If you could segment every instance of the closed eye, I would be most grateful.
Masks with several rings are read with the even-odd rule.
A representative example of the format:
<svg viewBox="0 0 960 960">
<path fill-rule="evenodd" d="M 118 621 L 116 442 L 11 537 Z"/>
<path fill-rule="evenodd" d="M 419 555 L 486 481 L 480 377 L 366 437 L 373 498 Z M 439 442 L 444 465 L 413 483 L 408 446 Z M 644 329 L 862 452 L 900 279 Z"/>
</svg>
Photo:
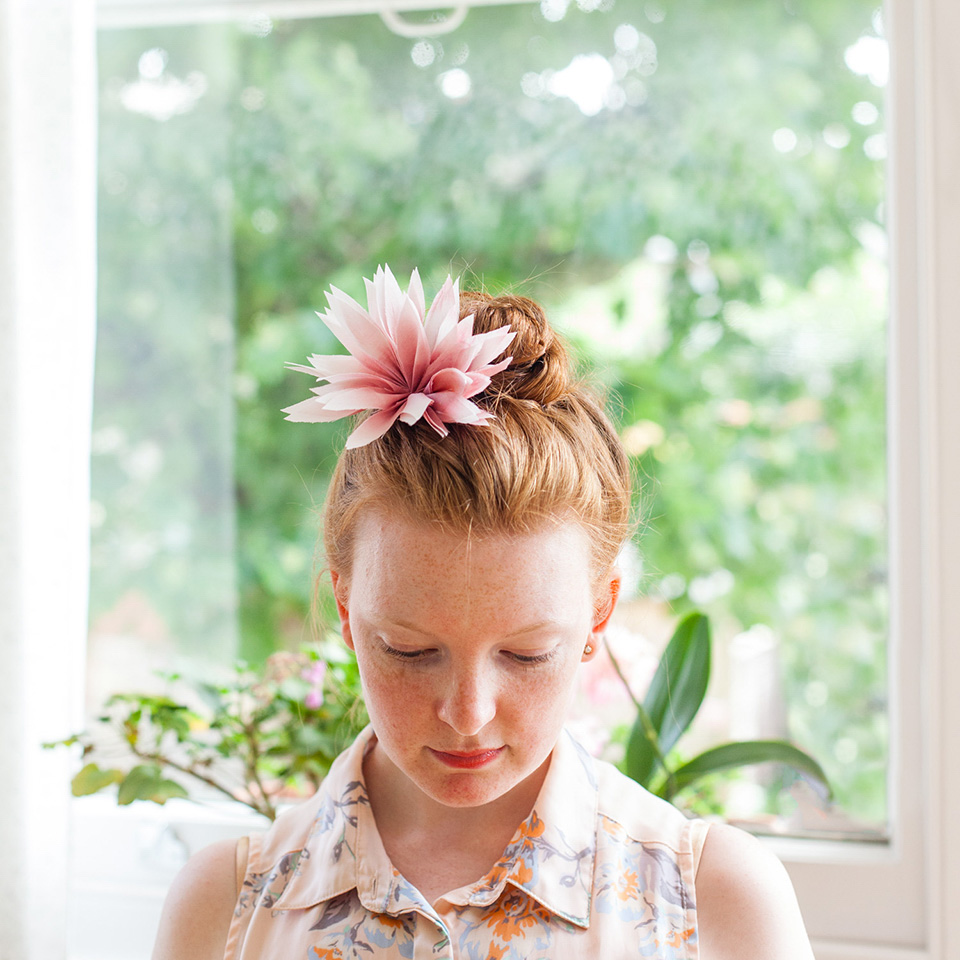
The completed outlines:
<svg viewBox="0 0 960 960">
<path fill-rule="evenodd" d="M 432 652 L 430 649 L 423 649 L 410 651 L 397 649 L 382 642 L 384 652 L 390 656 L 406 661 L 417 660 L 422 658 Z"/>
<path fill-rule="evenodd" d="M 547 662 L 553 658 L 555 652 L 551 651 L 546 653 L 534 655 L 524 655 L 511 652 L 510 656 L 517 662 L 523 664 L 537 664 Z"/>
</svg>

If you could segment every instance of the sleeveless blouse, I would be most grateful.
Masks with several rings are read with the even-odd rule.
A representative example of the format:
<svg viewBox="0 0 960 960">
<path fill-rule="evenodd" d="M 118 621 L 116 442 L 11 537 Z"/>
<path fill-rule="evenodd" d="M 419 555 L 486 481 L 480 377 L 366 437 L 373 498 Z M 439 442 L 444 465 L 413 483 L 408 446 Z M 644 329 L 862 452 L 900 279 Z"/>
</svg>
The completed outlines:
<svg viewBox="0 0 960 960">
<path fill-rule="evenodd" d="M 369 726 L 336 761 L 315 797 L 283 813 L 266 833 L 250 836 L 247 863 L 227 941 L 225 960 L 556 960 L 651 958 L 655 960 L 698 960 L 695 875 L 708 824 L 690 819 L 604 762 L 595 760 L 565 731 L 554 749 L 546 778 L 533 809 L 489 873 L 475 883 L 453 890 L 431 904 L 391 865 L 375 825 L 363 779 L 362 762 L 376 738 Z"/>
</svg>

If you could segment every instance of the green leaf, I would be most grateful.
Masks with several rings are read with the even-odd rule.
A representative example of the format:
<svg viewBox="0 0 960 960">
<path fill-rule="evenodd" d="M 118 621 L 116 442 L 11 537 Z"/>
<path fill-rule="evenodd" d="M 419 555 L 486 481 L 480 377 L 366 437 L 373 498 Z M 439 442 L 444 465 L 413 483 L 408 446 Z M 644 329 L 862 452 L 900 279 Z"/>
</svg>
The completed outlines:
<svg viewBox="0 0 960 960">
<path fill-rule="evenodd" d="M 127 774 L 120 786 L 118 794 L 118 804 L 125 805 L 139 799 L 149 800 L 161 778 L 161 773 L 159 767 L 152 765 L 138 765 Z"/>
<path fill-rule="evenodd" d="M 832 796 L 832 790 L 823 769 L 811 756 L 788 742 L 780 740 L 764 740 L 727 743 L 705 751 L 676 770 L 660 791 L 660 795 L 669 800 L 678 792 L 704 776 L 719 771 L 768 762 L 775 762 L 785 764 L 822 786 L 828 799 Z"/>
<path fill-rule="evenodd" d="M 159 765 L 137 765 L 124 778 L 118 793 L 118 804 L 125 805 L 137 800 L 145 800 L 161 804 L 172 798 L 188 798 L 188 792 L 177 782 L 163 777 Z"/>
<path fill-rule="evenodd" d="M 703 701 L 710 675 L 711 643 L 709 620 L 705 615 L 696 612 L 688 615 L 679 623 L 659 662 L 643 703 L 647 718 L 639 711 L 627 744 L 625 766 L 627 774 L 645 786 L 655 771 L 658 757 L 665 755 L 676 743 L 692 722 Z"/>
<path fill-rule="evenodd" d="M 79 797 L 93 794 L 123 780 L 124 774 L 122 770 L 116 769 L 101 770 L 96 763 L 89 763 L 82 768 L 73 778 L 71 782 L 71 791 L 74 796 Z"/>
<path fill-rule="evenodd" d="M 165 778 L 161 778 L 157 784 L 156 788 L 153 793 L 148 799 L 159 804 L 164 804 L 167 800 L 175 798 L 188 799 L 189 797 L 188 791 L 179 783 L 173 780 Z"/>
</svg>

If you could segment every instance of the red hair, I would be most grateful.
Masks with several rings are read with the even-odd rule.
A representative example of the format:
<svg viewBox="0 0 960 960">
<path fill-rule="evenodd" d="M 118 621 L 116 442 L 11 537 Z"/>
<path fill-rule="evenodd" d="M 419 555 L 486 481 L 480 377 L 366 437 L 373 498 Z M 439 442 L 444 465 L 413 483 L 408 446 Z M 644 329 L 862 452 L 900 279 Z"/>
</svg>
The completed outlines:
<svg viewBox="0 0 960 960">
<path fill-rule="evenodd" d="M 565 344 L 549 325 L 541 306 L 526 297 L 465 292 L 460 297 L 460 317 L 473 314 L 476 334 L 509 325 L 517 334 L 509 348 L 514 360 L 474 401 L 494 414 L 495 419 L 481 426 L 454 424 L 444 439 L 422 422 L 410 426 L 398 422 L 380 440 L 342 453 L 329 487 L 324 510 L 324 540 L 328 565 L 341 576 L 350 576 L 356 520 L 361 509 L 372 506 L 403 511 L 414 520 L 440 524 L 465 533 L 520 532 L 548 523 L 573 520 L 582 526 L 590 539 L 595 576 L 607 574 L 630 530 L 630 475 L 628 459 L 615 430 L 588 388 L 573 378 Z"/>
</svg>

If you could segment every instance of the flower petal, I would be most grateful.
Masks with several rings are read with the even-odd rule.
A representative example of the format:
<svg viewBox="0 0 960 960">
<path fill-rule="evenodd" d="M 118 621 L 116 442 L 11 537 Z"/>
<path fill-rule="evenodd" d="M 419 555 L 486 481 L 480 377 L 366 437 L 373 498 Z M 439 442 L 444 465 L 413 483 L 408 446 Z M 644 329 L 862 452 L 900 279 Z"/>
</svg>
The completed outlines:
<svg viewBox="0 0 960 960">
<path fill-rule="evenodd" d="M 423 385 L 430 358 L 430 349 L 424 329 L 422 315 L 415 312 L 413 301 L 408 296 L 405 300 L 405 308 L 398 317 L 394 333 L 396 354 L 398 369 L 403 372 L 404 380 L 410 392 L 419 390 Z"/>
<path fill-rule="evenodd" d="M 460 393 L 464 398 L 468 399 L 485 390 L 489 385 L 491 381 L 490 377 L 483 373 L 474 373 L 468 374 L 469 380 L 469 385 Z"/>
<path fill-rule="evenodd" d="M 388 265 L 379 265 L 373 281 L 364 280 L 368 298 L 368 311 L 371 317 L 392 339 L 395 332 L 395 321 L 402 308 L 405 297 Z"/>
<path fill-rule="evenodd" d="M 489 414 L 474 403 L 455 393 L 442 392 L 432 395 L 433 407 L 437 414 L 438 418 L 446 422 L 475 423 L 489 418 Z"/>
<path fill-rule="evenodd" d="M 425 298 L 421 279 L 417 268 L 414 268 L 412 272 L 408 287 L 407 294 L 413 302 L 418 314 L 422 318 L 425 314 Z"/>
<path fill-rule="evenodd" d="M 471 345 L 475 349 L 470 365 L 474 369 L 480 369 L 506 350 L 510 343 L 514 340 L 516 333 L 508 325 L 495 330 L 474 336 Z"/>
<path fill-rule="evenodd" d="M 331 422 L 358 412 L 360 410 L 338 410 L 334 411 L 328 410 L 317 397 L 312 397 L 285 408 L 281 411 L 287 414 L 285 419 L 294 422 Z"/>
<path fill-rule="evenodd" d="M 314 355 L 308 358 L 310 366 L 289 362 L 285 363 L 287 368 L 312 375 L 320 379 L 328 379 L 330 374 L 334 375 L 365 372 L 367 368 L 363 363 L 352 355 L 338 354 L 334 355 Z"/>
<path fill-rule="evenodd" d="M 424 324 L 427 339 L 432 348 L 438 345 L 443 338 L 456 327 L 459 316 L 459 280 L 454 282 L 449 275 L 434 300 L 426 315 Z"/>
<path fill-rule="evenodd" d="M 449 431 L 435 412 L 433 407 L 429 407 L 424 414 L 424 418 L 430 425 L 441 437 L 445 437 L 449 435 Z"/>
<path fill-rule="evenodd" d="M 327 312 L 318 315 L 339 340 L 356 359 L 372 370 L 385 373 L 395 367 L 395 354 L 390 340 L 385 331 L 354 301 L 336 288 L 332 288 L 328 298 L 330 306 Z"/>
<path fill-rule="evenodd" d="M 431 378 L 426 391 L 429 395 L 438 392 L 453 392 L 463 395 L 465 390 L 472 385 L 470 377 L 459 368 L 448 367 L 436 372 Z"/>
<path fill-rule="evenodd" d="M 351 433 L 346 442 L 345 447 L 351 449 L 365 445 L 383 436 L 396 420 L 399 414 L 399 407 L 394 410 L 385 410 L 374 414 L 365 420 Z"/>
<path fill-rule="evenodd" d="M 466 369 L 479 369 L 502 353 L 513 339 L 516 334 L 508 327 L 501 327 L 496 330 L 469 336 L 460 346 L 459 365 Z"/>
<path fill-rule="evenodd" d="M 399 419 L 403 422 L 411 425 L 420 419 L 433 402 L 431 398 L 422 393 L 416 393 L 410 395 L 400 409 L 399 415 Z"/>
<path fill-rule="evenodd" d="M 372 388 L 362 388 L 343 388 L 327 389 L 322 395 L 322 400 L 325 408 L 332 410 L 383 409 L 391 407 L 403 399 L 404 395 Z"/>
<path fill-rule="evenodd" d="M 346 389 L 353 389 L 368 388 L 391 394 L 404 394 L 408 392 L 405 384 L 396 382 L 395 380 L 370 373 L 364 372 L 353 374 L 331 375 L 326 383 L 316 389 L 321 390 L 325 393 Z"/>
</svg>

